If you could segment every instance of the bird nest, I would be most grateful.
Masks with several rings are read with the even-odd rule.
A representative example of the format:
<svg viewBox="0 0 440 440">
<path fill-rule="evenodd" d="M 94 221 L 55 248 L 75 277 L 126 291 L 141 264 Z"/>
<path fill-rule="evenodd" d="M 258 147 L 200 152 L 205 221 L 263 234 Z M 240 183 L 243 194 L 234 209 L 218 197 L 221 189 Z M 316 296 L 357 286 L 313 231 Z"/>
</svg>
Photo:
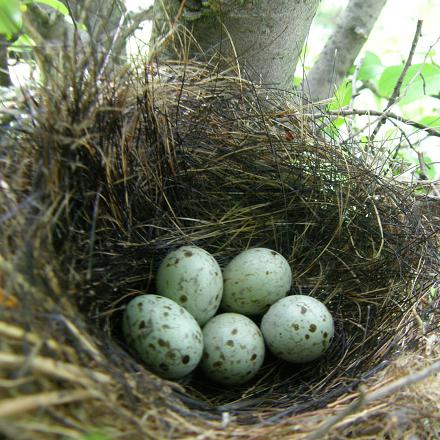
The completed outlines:
<svg viewBox="0 0 440 440">
<path fill-rule="evenodd" d="M 173 64 L 160 69 L 152 64 L 104 80 L 97 66 L 69 59 L 61 73 L 54 69 L 43 86 L 29 91 L 3 135 L 1 157 L 1 281 L 0 429 L 9 438 L 259 438 L 399 438 L 412 432 L 434 438 L 438 423 L 439 382 L 436 337 L 439 322 L 435 283 L 438 278 L 438 223 L 419 213 L 415 189 L 369 167 L 356 153 L 355 145 L 338 144 L 317 121 L 305 116 L 312 108 L 296 102 L 292 95 L 257 85 L 203 64 Z M 335 318 L 335 337 L 327 354 L 315 362 L 302 365 L 289 364 L 268 355 L 257 377 L 242 386 L 220 387 L 207 380 L 198 369 L 181 381 L 166 381 L 148 371 L 126 345 L 121 333 L 121 318 L 125 305 L 136 295 L 155 292 L 155 276 L 160 261 L 171 249 L 188 244 L 199 246 L 213 254 L 222 267 L 243 249 L 259 246 L 275 249 L 289 261 L 293 274 L 292 293 L 310 295 L 324 302 Z"/>
</svg>

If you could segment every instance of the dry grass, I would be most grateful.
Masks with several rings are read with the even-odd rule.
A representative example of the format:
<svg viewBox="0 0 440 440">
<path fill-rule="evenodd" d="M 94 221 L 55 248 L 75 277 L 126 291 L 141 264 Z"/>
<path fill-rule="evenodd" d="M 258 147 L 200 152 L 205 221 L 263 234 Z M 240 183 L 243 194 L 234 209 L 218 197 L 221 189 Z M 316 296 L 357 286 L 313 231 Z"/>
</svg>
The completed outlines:
<svg viewBox="0 0 440 440">
<path fill-rule="evenodd" d="M 340 145 L 324 134 L 322 127 L 302 115 L 313 109 L 294 104 L 291 95 L 257 86 L 207 65 L 176 63 L 158 71 L 152 66 L 102 79 L 102 68 L 93 57 L 77 60 L 66 54 L 42 87 L 31 91 L 18 107 L 21 115 L 3 132 L 0 168 L 1 287 L 0 332 L 0 430 L 8 438 L 83 438 L 88 433 L 98 431 L 110 438 L 248 439 L 377 438 L 435 438 L 439 425 L 439 406 L 438 297 L 434 297 L 438 273 L 438 223 L 427 215 L 420 217 L 415 190 L 367 166 L 354 155 L 352 145 Z M 198 245 L 215 255 L 221 265 L 247 246 L 267 246 L 280 252 L 290 261 L 294 275 L 293 293 L 311 294 L 325 302 L 335 317 L 336 336 L 328 355 L 312 365 L 294 366 L 269 357 L 255 380 L 241 387 L 221 390 L 205 380 L 199 371 L 179 383 L 167 382 L 144 370 L 121 339 L 120 320 L 123 307 L 135 294 L 154 291 L 154 275 L 161 258 L 172 248 L 187 243 Z"/>
</svg>

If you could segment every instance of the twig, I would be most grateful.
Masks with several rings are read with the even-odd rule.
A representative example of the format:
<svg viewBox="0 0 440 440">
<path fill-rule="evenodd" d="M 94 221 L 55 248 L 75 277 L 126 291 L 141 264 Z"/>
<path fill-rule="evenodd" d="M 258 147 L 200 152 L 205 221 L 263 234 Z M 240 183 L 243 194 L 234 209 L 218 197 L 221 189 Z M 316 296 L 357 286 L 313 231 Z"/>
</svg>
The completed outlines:
<svg viewBox="0 0 440 440">
<path fill-rule="evenodd" d="M 404 66 L 401 73 L 395 86 L 392 94 L 384 110 L 384 114 L 396 102 L 400 94 L 400 90 L 404 79 L 410 66 L 411 66 L 412 60 L 421 32 L 423 20 L 418 20 L 410 51 Z M 384 123 L 387 117 L 383 116 L 379 120 L 374 130 L 369 139 L 370 143 L 373 143 L 374 139 L 381 127 Z"/>
<path fill-rule="evenodd" d="M 429 127 L 425 125 L 400 116 L 394 113 L 390 112 L 385 112 L 370 110 L 352 109 L 354 110 L 341 110 L 327 111 L 324 113 L 319 113 L 307 114 L 303 115 L 313 118 L 321 118 L 329 115 L 340 116 L 349 116 L 353 115 L 364 116 L 376 116 L 385 118 L 390 118 L 419 129 L 424 131 L 432 136 L 440 137 L 440 131 L 436 129 Z"/>
<path fill-rule="evenodd" d="M 392 94 L 385 109 L 386 110 L 392 106 L 396 101 L 400 94 L 400 89 L 402 85 L 405 76 L 412 62 L 412 60 L 416 47 L 418 43 L 418 40 L 421 34 L 421 31 L 423 20 L 418 20 L 415 33 L 410 51 L 404 67 L 402 71 L 396 84 Z"/>
<path fill-rule="evenodd" d="M 428 180 L 428 174 L 426 165 L 424 159 L 424 153 L 422 152 L 418 152 L 417 150 L 416 154 L 417 153 L 419 165 L 420 173 L 420 180 Z"/>
<path fill-rule="evenodd" d="M 133 34 L 139 27 L 142 22 L 149 20 L 153 20 L 154 16 L 153 10 L 153 6 L 150 7 L 137 13 L 127 15 L 128 23 L 124 24 L 127 26 L 121 35 L 119 40 L 125 40 Z"/>
<path fill-rule="evenodd" d="M 366 393 L 361 390 L 359 397 L 355 400 L 342 411 L 329 419 L 316 431 L 306 437 L 306 440 L 320 440 L 333 427 L 349 415 L 358 412 L 361 407 L 386 397 L 389 395 L 394 393 L 405 387 L 415 384 L 426 379 L 436 373 L 440 372 L 440 361 L 438 361 L 418 372 L 405 376 L 371 393 Z"/>
<path fill-rule="evenodd" d="M 97 78 L 100 79 L 109 64 L 114 52 L 114 48 L 116 48 L 119 37 L 122 31 L 122 28 L 125 22 L 125 16 L 126 15 L 122 14 L 115 32 L 112 38 L 112 40 L 107 52 L 105 55 L 103 62 L 98 73 Z M 118 55 L 118 53 L 115 54 Z"/>
<path fill-rule="evenodd" d="M 348 106 L 349 110 L 353 110 L 354 106 L 354 101 L 356 97 L 359 94 L 357 88 L 357 78 L 361 67 L 363 63 L 363 58 L 362 58 L 356 63 L 355 68 L 355 70 L 351 79 L 352 91 L 350 102 Z M 351 120 L 347 120 L 347 126 L 349 135 L 352 136 L 353 134 L 353 129 L 352 122 Z"/>
</svg>

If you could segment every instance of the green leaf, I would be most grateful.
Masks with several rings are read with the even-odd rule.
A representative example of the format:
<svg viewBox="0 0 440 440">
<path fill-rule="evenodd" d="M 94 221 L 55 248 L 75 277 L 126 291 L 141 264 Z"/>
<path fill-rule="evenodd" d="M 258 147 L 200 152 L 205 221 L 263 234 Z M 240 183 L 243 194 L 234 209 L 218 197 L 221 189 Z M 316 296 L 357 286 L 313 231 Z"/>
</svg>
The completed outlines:
<svg viewBox="0 0 440 440">
<path fill-rule="evenodd" d="M 345 118 L 341 117 L 337 117 L 332 123 L 335 128 L 339 128 L 346 123 L 346 122 Z"/>
<path fill-rule="evenodd" d="M 69 12 L 67 8 L 63 3 L 58 0 L 28 0 L 23 3 L 37 3 L 44 4 L 51 7 L 61 13 L 62 15 L 67 16 L 69 15 Z"/>
<path fill-rule="evenodd" d="M 409 67 L 402 83 L 400 95 L 402 96 L 399 103 L 406 104 L 415 101 L 427 95 L 436 95 L 440 93 L 440 67 L 433 64 L 416 64 Z M 388 67 L 384 70 L 378 82 L 378 90 L 381 96 L 391 97 L 399 77 L 403 69 L 402 65 Z"/>
<path fill-rule="evenodd" d="M 339 130 L 345 123 L 346 122 L 344 118 L 340 117 L 339 117 L 328 123 L 324 126 L 323 127 L 324 132 L 331 138 L 337 140 L 335 139 L 339 139 L 340 135 L 340 131 Z M 320 124 L 324 121 L 320 120 Z"/>
<path fill-rule="evenodd" d="M 351 81 L 344 81 L 339 87 L 334 96 L 333 101 L 328 107 L 329 110 L 337 110 L 349 104 L 352 96 L 352 86 Z"/>
<path fill-rule="evenodd" d="M 417 175 L 421 175 L 420 165 L 418 157 L 416 154 L 408 149 L 403 149 L 398 152 L 396 157 L 402 159 L 406 164 L 407 169 L 412 166 L 416 166 L 417 172 L 416 170 Z M 430 157 L 424 154 L 423 159 L 425 166 L 426 177 L 430 180 L 434 180 L 436 176 L 436 170 L 435 165 Z"/>
<path fill-rule="evenodd" d="M 421 118 L 418 122 L 424 125 L 434 129 L 440 132 L 440 116 L 432 115 L 431 115 Z"/>
<path fill-rule="evenodd" d="M 10 48 L 14 50 L 16 52 L 25 52 L 31 50 L 36 44 L 29 35 L 25 34 L 22 34 L 14 43 L 10 45 Z"/>
<path fill-rule="evenodd" d="M 295 76 L 293 82 L 294 87 L 299 87 L 301 84 L 303 80 L 303 77 L 297 76 Z"/>
<path fill-rule="evenodd" d="M 5 36 L 9 38 L 20 30 L 22 26 L 22 15 L 19 0 L 0 0 L 0 34 Z"/>
<path fill-rule="evenodd" d="M 358 79 L 364 81 L 377 79 L 382 72 L 383 72 L 384 68 L 380 59 L 377 55 L 369 51 L 365 53 L 364 59 L 358 74 Z"/>
</svg>

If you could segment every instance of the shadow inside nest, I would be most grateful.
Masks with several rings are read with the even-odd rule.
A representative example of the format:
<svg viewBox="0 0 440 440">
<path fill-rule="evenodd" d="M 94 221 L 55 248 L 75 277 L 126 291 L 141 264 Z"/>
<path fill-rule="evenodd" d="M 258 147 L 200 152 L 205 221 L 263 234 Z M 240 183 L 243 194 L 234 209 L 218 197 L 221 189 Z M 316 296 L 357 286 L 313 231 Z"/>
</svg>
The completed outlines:
<svg viewBox="0 0 440 440">
<path fill-rule="evenodd" d="M 298 365 L 278 361 L 269 354 L 257 377 L 242 386 L 225 388 L 208 382 L 198 370 L 171 387 L 184 405 L 175 410 L 184 413 L 186 407 L 208 418 L 221 418 L 226 411 L 245 423 L 276 423 L 281 417 L 322 408 L 382 368 L 396 351 L 414 346 L 418 334 L 409 312 L 432 284 L 436 255 L 429 233 L 413 210 L 413 191 L 364 164 L 354 153 L 353 145 L 342 146 L 328 136 L 322 126 L 303 116 L 305 110 L 288 94 L 258 86 L 197 66 L 175 64 L 151 75 L 134 79 L 122 78 L 117 85 L 109 83 L 97 96 L 94 81 L 50 89 L 40 99 L 40 111 L 34 118 L 31 133 L 18 136 L 19 143 L 31 146 L 33 158 L 30 167 L 32 191 L 39 195 L 40 210 L 32 221 L 48 224 L 50 240 L 40 248 L 52 246 L 61 268 L 57 275 L 70 293 L 64 297 L 74 311 L 77 306 L 92 338 L 98 341 L 111 363 L 122 371 L 136 371 L 143 380 L 163 383 L 161 379 L 145 372 L 122 338 L 120 318 L 126 303 L 137 294 L 155 293 L 155 277 L 160 261 L 171 250 L 185 244 L 198 245 L 213 254 L 222 267 L 239 252 L 250 247 L 268 247 L 281 253 L 291 264 L 294 279 L 291 293 L 312 295 L 325 303 L 335 318 L 336 334 L 328 353 L 313 363 Z M 51 212 L 49 221 L 42 213 Z"/>
</svg>

